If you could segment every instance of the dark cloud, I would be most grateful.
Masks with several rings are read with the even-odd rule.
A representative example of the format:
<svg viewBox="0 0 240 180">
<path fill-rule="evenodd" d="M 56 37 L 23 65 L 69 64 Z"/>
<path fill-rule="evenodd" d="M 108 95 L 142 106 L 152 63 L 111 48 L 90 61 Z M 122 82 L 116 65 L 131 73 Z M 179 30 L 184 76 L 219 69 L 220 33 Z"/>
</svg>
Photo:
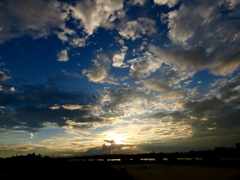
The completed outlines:
<svg viewBox="0 0 240 180">
<path fill-rule="evenodd" d="M 113 140 L 104 140 L 104 142 L 111 143 L 111 144 L 115 144 L 115 141 Z"/>
<path fill-rule="evenodd" d="M 20 37 L 27 34 L 35 38 L 43 37 L 48 35 L 52 33 L 52 28 L 59 29 L 64 29 L 65 23 L 65 19 L 67 18 L 67 14 L 64 10 L 60 2 L 55 0 L 51 1 L 45 1 L 47 0 L 42 1 L 38 0 L 30 1 L 32 0 L 4 0 L 0 2 L 0 19 L 3 19 L 0 23 L 0 27 L 2 30 L 0 33 L 0 43 L 9 40 L 13 38 Z"/>
<path fill-rule="evenodd" d="M 88 95 L 84 93 L 78 92 L 69 92 L 58 89 L 45 86 L 22 86 L 18 88 L 18 90 L 13 92 L 9 90 L 0 91 L 0 96 L 1 104 L 4 108 L 0 109 L 1 114 L 1 118 L 0 127 L 4 129 L 26 130 L 32 132 L 37 131 L 42 128 L 43 128 L 45 123 L 56 123 L 59 127 L 66 125 L 66 121 L 70 119 L 77 123 L 80 122 L 85 123 L 102 122 L 106 119 L 99 117 L 90 116 L 91 112 L 91 108 L 83 108 L 86 107 L 92 107 L 93 103 L 96 97 Z M 77 104 L 78 107 L 84 107 L 81 109 L 71 109 L 63 108 L 65 104 Z M 92 126 L 90 125 L 86 125 L 80 124 L 74 126 L 82 130 Z M 56 109 L 51 108 L 57 104 L 63 106 Z"/>
<path fill-rule="evenodd" d="M 87 155 L 94 155 L 105 154 L 109 154 L 110 151 L 110 153 L 119 154 L 126 153 L 126 151 L 121 148 L 128 147 L 130 148 L 134 146 L 130 145 L 122 144 L 115 144 L 113 143 L 110 145 L 103 144 L 101 147 L 96 147 L 88 149 L 84 154 Z M 112 141 L 111 139 L 110 141 Z"/>
</svg>

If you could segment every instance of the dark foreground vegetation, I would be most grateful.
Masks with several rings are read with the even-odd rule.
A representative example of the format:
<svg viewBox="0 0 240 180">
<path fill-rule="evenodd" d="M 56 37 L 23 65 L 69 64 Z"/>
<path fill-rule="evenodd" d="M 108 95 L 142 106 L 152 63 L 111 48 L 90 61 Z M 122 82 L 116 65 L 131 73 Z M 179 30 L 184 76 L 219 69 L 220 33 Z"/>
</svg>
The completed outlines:
<svg viewBox="0 0 240 180">
<path fill-rule="evenodd" d="M 40 178 L 55 179 L 70 179 L 74 178 L 75 179 L 99 179 L 110 180 L 114 179 L 115 180 L 134 180 L 131 176 L 127 174 L 123 171 L 112 168 L 106 165 L 95 163 L 84 163 L 74 162 L 60 161 L 50 162 L 46 162 L 41 164 L 43 166 L 34 166 L 23 163 L 21 164 L 14 164 L 10 167 L 2 169 L 0 175 L 0 179 L 3 180 L 19 178 L 28 179 Z"/>
</svg>

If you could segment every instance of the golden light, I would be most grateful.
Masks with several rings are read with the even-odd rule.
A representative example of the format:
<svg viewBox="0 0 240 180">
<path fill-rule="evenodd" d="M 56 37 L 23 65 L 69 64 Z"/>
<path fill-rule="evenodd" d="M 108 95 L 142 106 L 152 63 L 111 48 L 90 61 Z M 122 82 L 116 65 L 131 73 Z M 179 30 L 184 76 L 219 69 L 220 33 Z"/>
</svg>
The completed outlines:
<svg viewBox="0 0 240 180">
<path fill-rule="evenodd" d="M 122 136 L 118 135 L 115 133 L 111 133 L 107 135 L 105 139 L 108 140 L 114 140 L 115 144 L 122 144 L 124 140 L 124 138 Z"/>
</svg>

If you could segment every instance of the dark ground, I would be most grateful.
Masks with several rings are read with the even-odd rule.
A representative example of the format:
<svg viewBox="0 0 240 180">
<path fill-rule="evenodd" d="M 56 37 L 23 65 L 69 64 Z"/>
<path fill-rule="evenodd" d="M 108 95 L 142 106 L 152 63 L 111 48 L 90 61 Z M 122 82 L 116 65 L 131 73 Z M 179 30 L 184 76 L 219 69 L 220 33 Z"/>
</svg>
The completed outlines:
<svg viewBox="0 0 240 180">
<path fill-rule="evenodd" d="M 22 179 L 33 179 L 37 178 L 58 179 L 58 178 L 65 179 L 72 179 L 70 178 L 79 179 L 89 179 L 89 180 L 93 179 L 116 180 L 135 180 L 131 176 L 120 170 L 119 170 L 102 165 L 85 165 L 87 166 L 81 165 L 71 165 L 67 164 L 65 165 L 61 165 L 61 167 L 56 167 L 48 169 L 29 169 L 18 171 L 18 170 L 4 173 L 4 172 L 0 175 L 0 179 L 3 180 L 24 178 Z"/>
</svg>

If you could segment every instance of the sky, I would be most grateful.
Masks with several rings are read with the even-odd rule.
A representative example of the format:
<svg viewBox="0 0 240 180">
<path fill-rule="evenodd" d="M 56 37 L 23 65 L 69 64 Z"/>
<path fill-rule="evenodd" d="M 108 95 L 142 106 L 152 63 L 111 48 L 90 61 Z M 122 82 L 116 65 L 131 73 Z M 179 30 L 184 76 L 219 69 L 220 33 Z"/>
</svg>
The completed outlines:
<svg viewBox="0 0 240 180">
<path fill-rule="evenodd" d="M 126 0 L 0 0 L 0 7 L 0 157 L 5 157 L 33 153 L 50 156 L 54 153 L 55 157 L 89 155 L 110 153 L 132 153 L 169 152 L 212 149 L 219 146 L 234 147 L 240 140 L 240 0 Z"/>
</svg>

